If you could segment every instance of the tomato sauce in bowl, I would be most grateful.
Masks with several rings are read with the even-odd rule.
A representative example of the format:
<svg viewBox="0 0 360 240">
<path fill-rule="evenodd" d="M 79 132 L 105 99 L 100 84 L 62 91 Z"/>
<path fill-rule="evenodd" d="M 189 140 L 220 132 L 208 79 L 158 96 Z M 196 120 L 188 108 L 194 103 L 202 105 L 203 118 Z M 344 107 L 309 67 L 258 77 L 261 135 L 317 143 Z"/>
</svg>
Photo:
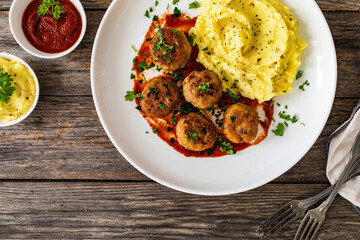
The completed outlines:
<svg viewBox="0 0 360 240">
<path fill-rule="evenodd" d="M 71 1 L 67 0 L 59 0 L 61 6 L 65 12 L 61 14 L 59 19 L 57 20 L 47 13 L 46 15 L 38 15 L 38 8 L 41 4 L 43 0 L 33 0 L 27 7 L 24 12 L 22 19 L 22 28 L 25 36 L 30 43 L 37 49 L 46 53 L 58 53 L 66 51 L 74 45 L 80 37 L 82 29 L 82 21 L 80 13 Z"/>
</svg>

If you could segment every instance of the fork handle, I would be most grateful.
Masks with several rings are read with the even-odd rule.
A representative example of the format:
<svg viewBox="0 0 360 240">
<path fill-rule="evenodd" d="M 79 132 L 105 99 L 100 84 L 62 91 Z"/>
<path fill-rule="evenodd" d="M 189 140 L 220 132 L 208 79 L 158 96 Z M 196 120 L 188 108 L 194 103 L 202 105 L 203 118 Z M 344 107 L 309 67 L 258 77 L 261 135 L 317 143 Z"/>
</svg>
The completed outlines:
<svg viewBox="0 0 360 240">
<path fill-rule="evenodd" d="M 336 184 L 329 197 L 319 206 L 318 210 L 321 214 L 325 214 L 325 213 L 328 209 L 336 196 L 340 188 L 344 183 L 347 178 L 353 169 L 357 166 L 359 161 L 358 156 L 357 156 L 360 150 L 360 131 L 357 136 L 354 144 L 350 152 L 350 159 L 345 168 L 345 169 L 340 176 L 339 179 Z"/>
<path fill-rule="evenodd" d="M 307 199 L 303 200 L 299 203 L 300 207 L 302 207 L 306 209 L 308 208 L 323 198 L 327 196 L 331 193 L 335 186 L 336 185 L 332 185 L 325 190 L 315 196 L 311 197 Z M 360 161 L 357 165 L 356 164 L 350 174 L 346 180 L 347 181 L 354 177 L 359 176 L 360 174 L 359 170 L 360 166 Z M 356 160 L 359 161 L 360 159 L 360 158 Z"/>
<path fill-rule="evenodd" d="M 299 206 L 304 208 L 306 209 L 308 208 L 323 198 L 327 196 L 331 193 L 335 186 L 336 185 L 332 185 L 325 190 L 315 196 L 311 197 L 301 201 L 299 204 Z M 356 164 L 350 174 L 346 180 L 347 181 L 354 177 L 359 176 L 360 174 L 359 170 L 360 166 L 360 163 Z M 357 160 L 358 162 L 360 159 L 359 157 Z"/>
</svg>

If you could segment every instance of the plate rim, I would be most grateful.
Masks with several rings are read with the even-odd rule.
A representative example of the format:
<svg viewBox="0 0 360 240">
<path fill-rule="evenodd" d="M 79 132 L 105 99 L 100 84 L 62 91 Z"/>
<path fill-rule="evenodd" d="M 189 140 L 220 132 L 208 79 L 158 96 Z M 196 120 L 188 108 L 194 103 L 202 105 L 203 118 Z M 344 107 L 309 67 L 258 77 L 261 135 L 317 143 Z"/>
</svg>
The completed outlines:
<svg viewBox="0 0 360 240">
<path fill-rule="evenodd" d="M 329 26 L 324 15 L 315 0 L 312 0 L 315 10 L 318 11 L 330 41 L 331 53 L 334 57 L 332 60 L 335 67 L 333 70 L 333 77 L 334 87 L 331 96 L 331 102 L 328 103 L 327 116 L 316 134 L 314 134 L 314 139 L 309 146 L 305 149 L 303 153 L 298 155 L 297 160 L 293 164 L 289 164 L 289 167 L 284 168 L 285 170 L 281 171 L 277 174 L 275 174 L 255 184 L 250 184 L 246 187 L 237 188 L 233 188 L 233 190 L 217 191 L 203 191 L 195 190 L 170 183 L 153 175 L 141 167 L 127 155 L 123 149 L 116 143 L 101 113 L 100 106 L 99 106 L 95 88 L 95 75 L 94 71 L 95 67 L 95 59 L 97 51 L 97 47 L 100 36 L 106 22 L 115 6 L 120 0 L 113 0 L 104 15 L 97 30 L 92 50 L 91 58 L 90 73 L 91 87 L 93 99 L 96 111 L 102 126 L 112 143 L 122 156 L 133 166 L 144 175 L 153 180 L 169 188 L 186 193 L 207 196 L 218 196 L 235 194 L 251 190 L 264 185 L 284 174 L 298 163 L 312 147 L 319 137 L 327 122 L 331 112 L 335 98 L 337 86 L 338 68 L 336 50 L 334 40 Z"/>
</svg>

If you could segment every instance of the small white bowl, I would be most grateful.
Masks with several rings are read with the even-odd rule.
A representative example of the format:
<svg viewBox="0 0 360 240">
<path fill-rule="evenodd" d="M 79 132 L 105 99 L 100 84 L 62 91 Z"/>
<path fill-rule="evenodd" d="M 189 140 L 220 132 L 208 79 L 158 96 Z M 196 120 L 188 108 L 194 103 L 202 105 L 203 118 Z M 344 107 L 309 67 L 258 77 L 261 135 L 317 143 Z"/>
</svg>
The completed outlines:
<svg viewBox="0 0 360 240">
<path fill-rule="evenodd" d="M 24 115 L 17 119 L 9 122 L 0 121 L 0 127 L 5 127 L 17 124 L 25 119 L 29 116 L 36 106 L 39 98 L 40 89 L 38 79 L 34 71 L 33 70 L 26 62 L 19 58 L 13 55 L 6 53 L 0 53 L 0 57 L 6 58 L 7 59 L 14 60 L 21 63 L 22 64 L 29 70 L 33 77 L 35 82 L 36 88 L 36 95 L 32 106 Z"/>
<path fill-rule="evenodd" d="M 24 34 L 22 27 L 22 20 L 23 14 L 25 10 L 28 5 L 32 0 L 14 0 L 11 6 L 9 14 L 9 23 L 12 34 L 17 42 L 24 50 L 33 55 L 37 57 L 48 59 L 58 58 L 66 55 L 74 50 L 79 44 L 82 40 L 85 34 L 86 29 L 87 21 L 84 9 L 80 1 L 78 0 L 70 0 L 78 10 L 81 16 L 82 22 L 82 29 L 79 38 L 75 44 L 70 48 L 65 51 L 58 53 L 46 53 L 39 50 L 34 47 L 27 39 Z"/>
</svg>

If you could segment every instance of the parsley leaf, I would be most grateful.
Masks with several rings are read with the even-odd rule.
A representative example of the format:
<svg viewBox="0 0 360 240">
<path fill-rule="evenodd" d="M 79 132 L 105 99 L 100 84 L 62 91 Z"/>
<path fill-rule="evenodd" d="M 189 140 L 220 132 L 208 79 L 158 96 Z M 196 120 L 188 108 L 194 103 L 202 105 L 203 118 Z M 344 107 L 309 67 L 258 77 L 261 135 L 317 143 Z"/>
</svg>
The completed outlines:
<svg viewBox="0 0 360 240">
<path fill-rule="evenodd" d="M 196 132 L 194 128 L 191 132 L 191 130 L 186 130 L 186 137 L 189 142 L 193 142 L 198 140 L 198 137 Z"/>
<path fill-rule="evenodd" d="M 195 1 L 189 4 L 189 9 L 196 9 L 200 7 L 200 3 L 197 1 Z"/>
<path fill-rule="evenodd" d="M 198 88 L 200 91 L 200 93 L 204 93 L 210 86 L 210 83 L 209 82 L 205 82 L 203 85 L 199 85 Z"/>
<path fill-rule="evenodd" d="M 156 0 L 155 3 L 155 7 L 158 6 L 159 3 L 158 0 Z"/>
<path fill-rule="evenodd" d="M 143 71 L 151 68 L 155 66 L 153 62 L 151 62 L 148 66 L 146 63 L 144 58 L 142 63 L 141 61 L 138 65 L 138 70 L 139 72 L 143 72 Z"/>
<path fill-rule="evenodd" d="M 276 126 L 278 127 L 274 130 L 271 131 L 277 136 L 283 136 L 285 128 L 284 124 L 282 123 L 280 123 Z"/>
<path fill-rule="evenodd" d="M 175 5 L 181 0 L 173 0 L 172 3 L 174 5 Z"/>
<path fill-rule="evenodd" d="M 232 93 L 230 89 L 226 88 L 226 93 L 232 98 L 232 102 L 235 103 L 238 99 L 239 101 L 240 96 L 236 94 L 233 93 L 233 91 Z"/>
<path fill-rule="evenodd" d="M 305 85 L 308 86 L 310 85 L 310 84 L 307 79 L 303 84 L 299 86 L 299 88 L 300 90 L 305 91 L 305 87 L 304 89 Z"/>
<path fill-rule="evenodd" d="M 164 109 L 165 107 L 165 105 L 161 103 L 160 102 L 158 106 L 160 110 L 161 109 Z"/>
<path fill-rule="evenodd" d="M 302 77 L 303 73 L 302 69 L 301 71 L 300 69 L 296 75 L 296 80 L 300 79 Z"/>
<path fill-rule="evenodd" d="M 211 55 L 211 53 L 209 49 L 207 48 L 209 47 L 206 47 L 201 50 L 205 52 L 209 55 Z"/>
<path fill-rule="evenodd" d="M 173 18 L 182 16 L 181 15 L 181 10 L 180 10 L 176 7 L 175 6 L 174 13 L 170 16 Z"/>
<path fill-rule="evenodd" d="M 194 44 L 194 42 L 195 36 L 193 35 L 189 35 L 188 40 L 191 46 L 195 45 Z"/>
<path fill-rule="evenodd" d="M 236 153 L 233 149 L 233 147 L 230 143 L 223 141 L 222 142 L 220 137 L 219 136 L 219 141 L 221 141 L 220 147 L 220 151 L 227 153 L 228 155 L 232 155 Z"/>
<path fill-rule="evenodd" d="M 64 10 L 60 5 L 60 2 L 57 0 L 43 0 L 41 4 L 39 5 L 37 13 L 38 16 L 42 15 L 46 15 L 48 12 L 54 19 L 58 20 L 59 19 L 61 14 L 66 12 Z"/>
<path fill-rule="evenodd" d="M 13 80 L 11 77 L 11 75 L 5 72 L 3 74 L 4 69 L 2 67 L 0 70 L 0 103 L 3 105 L 9 102 L 10 98 L 15 90 L 16 90 L 15 87 L 11 86 L 11 82 L 13 82 Z"/>
<path fill-rule="evenodd" d="M 137 95 L 135 91 L 127 91 L 127 94 L 125 96 L 125 101 L 132 101 L 136 98 L 137 98 L 141 97 L 141 93 L 137 93 Z"/>
<path fill-rule="evenodd" d="M 287 115 L 283 112 L 279 112 L 278 115 L 281 119 L 283 119 L 287 121 L 291 121 L 292 123 L 296 123 L 298 120 L 297 116 L 295 114 L 292 118 L 290 115 Z"/>
</svg>

